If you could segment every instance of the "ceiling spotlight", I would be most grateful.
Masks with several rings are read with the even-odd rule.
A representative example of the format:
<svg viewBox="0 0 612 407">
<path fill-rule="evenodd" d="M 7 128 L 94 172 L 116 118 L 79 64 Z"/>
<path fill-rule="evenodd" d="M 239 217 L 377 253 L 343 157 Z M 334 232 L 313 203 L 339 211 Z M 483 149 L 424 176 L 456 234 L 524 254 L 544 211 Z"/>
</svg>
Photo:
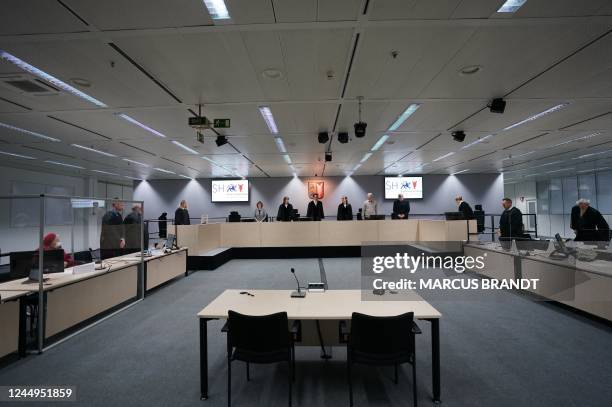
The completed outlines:
<svg viewBox="0 0 612 407">
<path fill-rule="evenodd" d="M 483 67 L 480 65 L 468 65 L 470 66 L 465 66 L 459 69 L 459 74 L 463 76 L 468 75 L 472 75 L 477 73 L 482 70 Z"/>
<path fill-rule="evenodd" d="M 220 147 L 228 143 L 228 142 L 227 138 L 223 135 L 218 135 L 215 141 L 216 145 L 219 147 Z"/>
<path fill-rule="evenodd" d="M 356 123 L 354 125 L 355 136 L 358 138 L 362 138 L 366 135 L 366 131 L 367 123 L 363 122 L 362 122 L 361 118 L 362 106 L 362 102 L 363 98 L 361 95 L 359 98 L 358 96 L 359 106 L 359 111 L 358 109 L 359 117 L 359 121 Z"/>
<path fill-rule="evenodd" d="M 490 110 L 490 112 L 495 113 L 503 114 L 505 110 L 506 105 L 506 101 L 503 100 L 503 98 L 496 98 L 491 101 L 489 106 Z"/>
<path fill-rule="evenodd" d="M 460 131 L 456 131 L 452 132 L 452 136 L 454 140 L 458 142 L 462 142 L 464 141 L 466 136 L 464 132 L 465 131 L 458 130 Z"/>
<path fill-rule="evenodd" d="M 318 142 L 322 144 L 324 144 L 328 142 L 329 140 L 329 136 L 328 132 L 319 132 L 318 137 Z"/>
<path fill-rule="evenodd" d="M 327 162 L 331 162 L 332 160 L 332 153 L 330 152 L 326 152 L 325 155 L 325 161 Z"/>
<path fill-rule="evenodd" d="M 338 133 L 338 141 L 343 144 L 345 144 L 349 142 L 349 136 L 347 132 L 342 132 Z"/>
</svg>

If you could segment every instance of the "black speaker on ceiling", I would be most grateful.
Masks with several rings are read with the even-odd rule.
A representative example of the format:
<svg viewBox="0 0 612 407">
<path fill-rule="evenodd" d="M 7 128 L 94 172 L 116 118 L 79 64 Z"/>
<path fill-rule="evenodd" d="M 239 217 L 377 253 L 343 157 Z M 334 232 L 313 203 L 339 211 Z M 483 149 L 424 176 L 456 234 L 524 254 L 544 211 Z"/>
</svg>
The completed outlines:
<svg viewBox="0 0 612 407">
<path fill-rule="evenodd" d="M 462 142 L 464 141 L 466 136 L 464 132 L 460 130 L 458 131 L 456 131 L 452 132 L 452 136 L 454 140 L 458 142 Z"/>
<path fill-rule="evenodd" d="M 506 101 L 505 101 L 501 98 L 496 98 L 491 101 L 491 102 L 489 106 L 490 110 L 490 112 L 494 113 L 503 114 L 505 110 L 506 105 Z"/>
<path fill-rule="evenodd" d="M 355 123 L 354 126 L 355 135 L 357 138 L 361 138 L 365 136 L 366 134 L 367 123 L 363 122 L 360 121 L 360 122 Z"/>
<path fill-rule="evenodd" d="M 325 161 L 327 162 L 331 162 L 332 160 L 332 153 L 330 152 L 326 152 L 325 155 Z"/>
<path fill-rule="evenodd" d="M 349 142 L 349 134 L 346 132 L 342 132 L 338 133 L 338 140 L 340 143 L 345 144 Z"/>
<path fill-rule="evenodd" d="M 320 132 L 318 135 L 318 142 L 322 144 L 324 144 L 328 142 L 329 140 L 329 136 L 327 132 Z"/>
<path fill-rule="evenodd" d="M 226 137 L 222 135 L 218 135 L 215 141 L 216 145 L 219 147 L 224 145 L 228 143 L 228 141 Z"/>
</svg>

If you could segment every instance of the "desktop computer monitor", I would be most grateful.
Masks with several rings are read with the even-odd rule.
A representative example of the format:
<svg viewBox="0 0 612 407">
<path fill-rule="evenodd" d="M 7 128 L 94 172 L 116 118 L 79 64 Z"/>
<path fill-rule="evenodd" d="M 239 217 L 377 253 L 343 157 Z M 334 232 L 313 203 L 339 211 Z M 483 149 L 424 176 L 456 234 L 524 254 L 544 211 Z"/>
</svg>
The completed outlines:
<svg viewBox="0 0 612 407">
<path fill-rule="evenodd" d="M 165 248 L 172 249 L 176 247 L 176 236 L 172 234 L 168 234 L 167 237 L 167 239 L 164 245 Z"/>
<path fill-rule="evenodd" d="M 445 212 L 445 219 L 448 220 L 463 220 L 463 213 L 459 212 Z"/>
<path fill-rule="evenodd" d="M 9 274 L 11 279 L 29 278 L 29 280 L 38 281 L 40 277 L 39 266 L 39 251 L 25 251 L 23 252 L 12 252 L 10 255 L 10 270 Z M 43 274 L 58 273 L 64 272 L 64 250 L 48 250 L 44 252 L 43 261 Z"/>
</svg>

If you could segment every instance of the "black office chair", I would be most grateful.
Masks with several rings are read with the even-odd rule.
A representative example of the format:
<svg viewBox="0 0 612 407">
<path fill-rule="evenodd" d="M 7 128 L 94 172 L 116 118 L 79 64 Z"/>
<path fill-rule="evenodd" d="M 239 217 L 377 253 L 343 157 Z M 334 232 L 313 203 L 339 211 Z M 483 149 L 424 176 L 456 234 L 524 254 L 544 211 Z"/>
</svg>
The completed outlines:
<svg viewBox="0 0 612 407">
<path fill-rule="evenodd" d="M 379 317 L 356 313 L 352 314 L 350 334 L 343 320 L 340 325 L 341 340 L 348 342 L 347 353 L 347 365 L 350 406 L 353 406 L 353 396 L 351 370 L 352 364 L 363 364 L 377 366 L 394 366 L 395 374 L 394 383 L 398 384 L 398 365 L 409 362 L 412 366 L 413 382 L 413 405 L 417 406 L 416 364 L 415 347 L 415 334 L 421 334 L 420 330 L 414 321 L 412 312 L 396 316 L 386 317 Z"/>
<path fill-rule="evenodd" d="M 298 340 L 300 329 L 299 321 L 295 321 L 290 330 L 286 311 L 262 316 L 253 316 L 241 314 L 230 310 L 228 314 L 228 320 L 222 331 L 227 332 L 228 392 L 228 407 L 231 406 L 231 362 L 237 360 L 246 362 L 246 369 L 247 381 L 250 381 L 250 363 L 265 364 L 270 363 L 287 362 L 290 373 L 288 377 L 289 393 L 289 406 L 291 406 L 292 398 L 292 382 L 295 377 L 295 358 L 294 341 Z"/>
</svg>

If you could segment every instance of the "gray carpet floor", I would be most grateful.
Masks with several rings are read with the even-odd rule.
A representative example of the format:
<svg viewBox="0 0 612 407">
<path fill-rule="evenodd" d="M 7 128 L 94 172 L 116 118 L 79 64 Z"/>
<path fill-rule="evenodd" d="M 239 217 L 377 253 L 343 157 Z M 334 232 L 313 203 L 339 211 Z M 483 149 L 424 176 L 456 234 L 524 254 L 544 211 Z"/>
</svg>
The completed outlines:
<svg viewBox="0 0 612 407">
<path fill-rule="evenodd" d="M 0 385 L 77 385 L 78 402 L 64 403 L 71 406 L 226 406 L 225 337 L 220 333 L 221 321 L 209 322 L 210 400 L 199 401 L 199 360 L 197 312 L 226 288 L 294 288 L 295 282 L 288 268 L 295 267 L 301 281 L 319 281 L 318 259 L 292 260 L 234 260 L 214 271 L 201 271 L 176 280 L 156 291 L 145 300 L 38 356 L 30 356 L 0 370 Z M 441 326 L 442 402 L 445 406 L 612 406 L 612 329 L 554 305 L 535 301 L 522 295 L 500 292 L 495 297 L 480 301 L 431 301 L 443 314 Z M 320 360 L 317 348 L 297 348 L 297 379 L 294 389 L 294 406 L 331 406 L 348 405 L 343 348 L 334 348 L 332 361 Z M 400 373 L 400 385 L 393 384 L 393 370 L 364 367 L 355 369 L 355 406 L 389 406 L 412 405 L 410 366 L 405 366 Z M 242 367 L 235 363 L 233 406 L 286 406 L 286 366 L 252 366 L 252 381 L 247 383 Z M 417 358 L 419 401 L 421 405 L 431 405 L 431 345 L 428 322 L 420 322 L 424 334 L 417 337 Z M 358 288 L 360 284 L 360 259 L 323 259 L 330 289 Z"/>
</svg>

